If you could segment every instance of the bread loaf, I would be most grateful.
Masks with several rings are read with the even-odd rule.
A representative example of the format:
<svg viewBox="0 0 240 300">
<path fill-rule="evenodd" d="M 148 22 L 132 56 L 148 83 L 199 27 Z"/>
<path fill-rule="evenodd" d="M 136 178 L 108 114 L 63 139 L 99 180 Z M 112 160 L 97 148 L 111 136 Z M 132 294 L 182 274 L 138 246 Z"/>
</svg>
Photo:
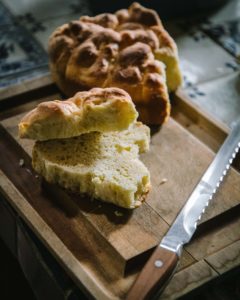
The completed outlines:
<svg viewBox="0 0 240 300">
<path fill-rule="evenodd" d="M 118 11 L 114 14 L 107 13 L 91 17 L 86 16 L 57 28 L 51 36 L 49 42 L 50 69 L 54 80 L 60 88 L 66 95 L 71 96 L 77 91 L 97 87 L 117 87 L 122 88 L 128 92 L 135 103 L 140 115 L 140 120 L 149 124 L 161 124 L 166 121 L 170 113 L 170 107 L 168 91 L 174 91 L 181 83 L 182 79 L 179 67 L 177 48 L 175 43 L 163 27 L 159 17 L 155 11 L 145 8 L 137 3 L 133 3 L 129 8 Z"/>
<path fill-rule="evenodd" d="M 95 88 L 86 92 L 79 92 L 69 99 L 65 101 L 54 100 L 56 101 L 43 102 L 25 116 L 21 121 L 19 125 L 19 134 L 21 138 L 28 138 L 42 141 L 52 139 L 66 138 L 80 135 L 81 134 L 94 131 L 105 132 L 127 129 L 131 123 L 135 121 L 138 115 L 130 96 L 123 90 L 116 88 L 107 88 L 105 89 Z"/>
<path fill-rule="evenodd" d="M 150 178 L 149 171 L 139 159 L 139 153 L 147 151 L 149 147 L 149 142 L 150 136 L 148 127 L 138 122 L 130 126 L 129 129 L 119 132 L 111 132 L 107 133 L 93 132 L 72 138 L 46 141 L 36 143 L 33 149 L 33 167 L 39 173 L 50 183 L 58 184 L 67 189 L 79 193 L 85 193 L 90 196 L 106 202 L 110 202 L 119 206 L 132 209 L 140 205 L 145 198 L 150 188 Z"/>
</svg>

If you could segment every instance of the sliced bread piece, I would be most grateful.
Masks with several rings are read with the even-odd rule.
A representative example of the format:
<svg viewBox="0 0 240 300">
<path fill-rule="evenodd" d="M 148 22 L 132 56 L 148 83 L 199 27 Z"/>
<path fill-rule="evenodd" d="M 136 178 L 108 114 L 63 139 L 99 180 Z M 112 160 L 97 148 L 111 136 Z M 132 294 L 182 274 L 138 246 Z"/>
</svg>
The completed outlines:
<svg viewBox="0 0 240 300">
<path fill-rule="evenodd" d="M 108 88 L 104 89 L 100 88 L 95 88 L 86 92 L 79 92 L 73 97 L 65 101 L 60 101 L 58 100 L 41 103 L 33 110 L 28 113 L 21 121 L 19 125 L 19 134 L 21 138 L 28 138 L 41 141 L 53 139 L 66 138 L 77 136 L 86 133 L 94 131 L 105 132 L 127 129 L 131 123 L 135 121 L 138 115 L 130 96 L 124 91 L 118 88 Z"/>
<path fill-rule="evenodd" d="M 45 141 L 36 143 L 33 149 L 33 168 L 44 177 L 48 182 L 58 184 L 67 189 L 80 193 L 85 193 L 92 197 L 99 199 L 103 201 L 113 203 L 119 206 L 132 209 L 140 205 L 145 198 L 150 188 L 150 175 L 147 169 L 139 159 L 139 153 L 147 151 L 149 147 L 150 136 L 148 127 L 139 122 L 130 126 L 128 130 L 117 132 L 102 133 L 94 132 L 67 139 Z"/>
</svg>

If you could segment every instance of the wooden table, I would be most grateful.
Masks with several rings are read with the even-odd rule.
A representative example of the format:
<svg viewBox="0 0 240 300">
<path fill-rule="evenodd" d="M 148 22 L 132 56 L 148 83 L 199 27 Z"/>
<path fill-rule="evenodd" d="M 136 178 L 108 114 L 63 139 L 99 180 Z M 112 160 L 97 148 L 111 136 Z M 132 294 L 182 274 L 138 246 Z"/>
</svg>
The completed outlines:
<svg viewBox="0 0 240 300">
<path fill-rule="evenodd" d="M 161 128 L 152 128 L 151 151 L 141 157 L 151 171 L 152 189 L 146 203 L 131 213 L 110 205 L 70 195 L 57 187 L 53 187 L 42 181 L 32 170 L 30 159 L 32 143 L 24 140 L 20 141 L 17 136 L 17 125 L 22 115 L 43 100 L 58 99 L 62 96 L 48 78 L 42 82 L 35 82 L 35 87 L 30 92 L 27 86 L 5 92 L 1 99 L 0 153 L 4 153 L 0 158 L 0 191 L 8 203 L 36 235 L 76 284 L 90 295 L 99 299 L 123 299 L 147 258 L 171 224 L 197 182 L 226 136 L 229 129 L 222 124 L 212 121 L 207 114 L 191 104 L 180 90 L 172 101 L 172 116 L 168 123 Z M 178 270 L 162 295 L 160 299 L 175 299 L 197 288 L 240 264 L 240 233 L 239 229 L 240 219 L 240 177 L 238 161 L 231 170 L 203 218 L 191 243 L 185 247 Z M 19 260 L 23 262 L 23 268 L 26 267 L 24 253 L 20 251 L 17 244 L 11 244 L 14 239 L 7 235 L 7 230 L 1 230 L 10 248 L 14 250 Z M 116 217 L 116 210 L 121 212 L 124 216 Z M 162 183 L 165 177 L 167 182 Z M 26 274 L 30 270 L 25 269 Z"/>
</svg>

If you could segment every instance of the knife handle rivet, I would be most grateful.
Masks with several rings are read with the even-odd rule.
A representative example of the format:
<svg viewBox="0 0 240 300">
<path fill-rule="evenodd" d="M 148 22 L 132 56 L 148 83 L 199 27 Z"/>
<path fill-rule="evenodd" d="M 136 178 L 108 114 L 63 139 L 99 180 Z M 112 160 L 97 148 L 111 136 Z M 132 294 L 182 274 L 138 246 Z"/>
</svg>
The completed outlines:
<svg viewBox="0 0 240 300">
<path fill-rule="evenodd" d="M 160 260 L 156 260 L 154 264 L 156 266 L 154 267 L 161 268 L 163 266 L 163 262 Z"/>
</svg>

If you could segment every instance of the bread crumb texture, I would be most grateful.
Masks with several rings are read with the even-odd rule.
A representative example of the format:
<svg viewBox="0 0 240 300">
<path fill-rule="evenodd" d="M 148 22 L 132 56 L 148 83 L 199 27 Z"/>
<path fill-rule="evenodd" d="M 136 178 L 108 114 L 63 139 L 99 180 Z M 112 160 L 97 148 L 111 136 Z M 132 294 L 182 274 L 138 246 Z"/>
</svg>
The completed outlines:
<svg viewBox="0 0 240 300">
<path fill-rule="evenodd" d="M 33 151 L 32 161 L 34 169 L 44 177 L 48 182 L 58 184 L 63 187 L 78 193 L 85 193 L 92 197 L 108 202 L 111 202 L 119 206 L 132 209 L 140 205 L 145 198 L 150 188 L 150 176 L 149 172 L 145 166 L 139 159 L 139 153 L 146 152 L 149 148 L 150 132 L 148 127 L 137 121 L 126 130 L 118 132 L 111 132 L 107 133 L 93 132 L 76 137 L 65 139 L 42 141 L 36 142 Z"/>
</svg>

